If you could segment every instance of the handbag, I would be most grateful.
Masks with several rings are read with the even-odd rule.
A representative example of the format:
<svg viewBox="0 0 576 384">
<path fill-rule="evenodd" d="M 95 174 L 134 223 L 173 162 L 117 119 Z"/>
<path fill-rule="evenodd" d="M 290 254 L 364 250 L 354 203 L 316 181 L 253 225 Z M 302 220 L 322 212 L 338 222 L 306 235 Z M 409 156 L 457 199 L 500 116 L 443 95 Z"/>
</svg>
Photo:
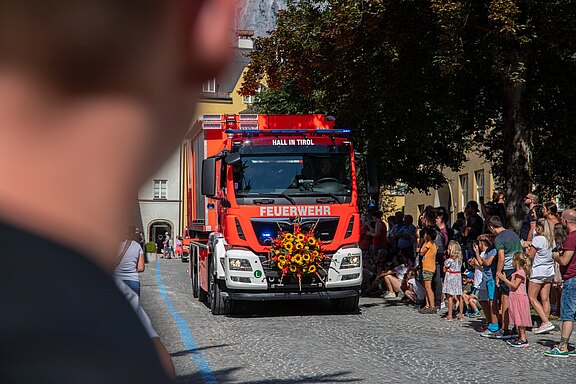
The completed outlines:
<svg viewBox="0 0 576 384">
<path fill-rule="evenodd" d="M 553 282 L 557 284 L 563 283 L 562 276 L 560 269 L 560 266 L 558 262 L 554 262 L 554 277 Z"/>
</svg>

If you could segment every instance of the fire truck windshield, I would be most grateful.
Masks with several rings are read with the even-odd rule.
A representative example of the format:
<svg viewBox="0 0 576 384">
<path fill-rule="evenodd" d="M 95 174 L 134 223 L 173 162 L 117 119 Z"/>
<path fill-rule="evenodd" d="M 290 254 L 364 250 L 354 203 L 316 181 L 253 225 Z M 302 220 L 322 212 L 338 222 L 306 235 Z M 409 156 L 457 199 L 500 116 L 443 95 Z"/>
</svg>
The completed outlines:
<svg viewBox="0 0 576 384">
<path fill-rule="evenodd" d="M 252 153 L 241 156 L 241 161 L 233 166 L 233 175 L 235 194 L 240 197 L 244 196 L 268 194 L 285 194 L 291 196 L 316 196 L 320 195 L 351 196 L 351 169 L 349 153 L 336 153 L 326 153 L 290 154 L 286 153 L 272 154 L 258 154 Z"/>
</svg>

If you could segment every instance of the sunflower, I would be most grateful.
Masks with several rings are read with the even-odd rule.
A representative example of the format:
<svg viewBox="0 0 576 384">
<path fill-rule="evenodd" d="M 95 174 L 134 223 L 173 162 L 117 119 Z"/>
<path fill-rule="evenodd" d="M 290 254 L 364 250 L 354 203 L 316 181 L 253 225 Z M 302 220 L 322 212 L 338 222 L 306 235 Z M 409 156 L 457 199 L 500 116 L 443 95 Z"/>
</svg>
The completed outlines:
<svg viewBox="0 0 576 384">
<path fill-rule="evenodd" d="M 298 264 L 302 264 L 303 257 L 299 254 L 296 254 L 293 259 L 294 262 Z"/>
<path fill-rule="evenodd" d="M 304 246 L 302 242 L 297 241 L 295 244 L 295 249 L 299 250 L 304 248 Z"/>
<path fill-rule="evenodd" d="M 285 234 L 284 235 L 284 239 L 287 241 L 292 241 L 294 237 L 292 233 L 287 233 Z"/>
<path fill-rule="evenodd" d="M 286 261 L 286 257 L 283 255 L 282 255 L 278 257 L 278 261 L 280 262 L 284 262 Z"/>
<path fill-rule="evenodd" d="M 308 268 L 308 272 L 311 273 L 315 273 L 317 269 L 315 265 L 310 265 Z"/>
<path fill-rule="evenodd" d="M 315 250 L 313 251 L 312 252 L 312 257 L 317 257 L 319 254 L 320 253 L 316 250 Z"/>
<path fill-rule="evenodd" d="M 283 269 L 285 265 L 285 261 L 278 261 L 277 266 L 279 267 L 277 268 Z"/>
<path fill-rule="evenodd" d="M 305 235 L 301 233 L 300 233 L 295 236 L 296 241 L 303 242 L 305 238 Z"/>
<path fill-rule="evenodd" d="M 297 266 L 293 264 L 289 267 L 290 272 L 295 273 L 297 270 Z"/>
<path fill-rule="evenodd" d="M 292 251 L 294 246 L 292 242 L 287 242 L 284 244 L 284 248 L 288 251 Z"/>
<path fill-rule="evenodd" d="M 307 253 L 305 253 L 302 257 L 303 261 L 307 263 L 310 261 L 310 255 Z"/>
<path fill-rule="evenodd" d="M 316 245 L 317 242 L 315 238 L 313 237 L 309 237 L 307 241 L 308 244 L 311 245 Z"/>
</svg>

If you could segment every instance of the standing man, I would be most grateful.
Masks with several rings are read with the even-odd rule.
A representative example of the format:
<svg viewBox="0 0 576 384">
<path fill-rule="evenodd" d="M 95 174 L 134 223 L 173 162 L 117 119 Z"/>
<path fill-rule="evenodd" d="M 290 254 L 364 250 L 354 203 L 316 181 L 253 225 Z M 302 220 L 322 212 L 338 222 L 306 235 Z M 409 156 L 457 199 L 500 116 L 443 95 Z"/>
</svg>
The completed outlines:
<svg viewBox="0 0 576 384">
<path fill-rule="evenodd" d="M 566 209 L 561 216 L 561 224 L 566 227 L 569 234 L 563 244 L 563 248 L 560 253 L 554 251 L 553 256 L 554 260 L 561 265 L 561 269 L 563 281 L 563 286 L 561 298 L 561 316 L 562 326 L 560 343 L 549 351 L 545 352 L 545 355 L 551 357 L 560 357 L 565 358 L 571 356 L 576 356 L 576 350 L 569 351 L 568 348 L 569 339 L 573 331 L 574 323 L 576 316 L 576 257 L 573 256 L 576 251 L 576 211 L 573 209 Z"/>
<path fill-rule="evenodd" d="M 482 234 L 484 224 L 482 218 L 478 215 L 479 207 L 477 201 L 472 200 L 467 203 L 465 210 L 465 215 L 466 223 L 462 230 L 462 235 L 464 243 L 464 251 L 465 259 L 467 260 L 475 256 L 472 248 L 474 243 L 479 235 Z"/>
<path fill-rule="evenodd" d="M 536 214 L 535 215 L 535 210 L 538 205 L 539 198 L 537 194 L 532 193 L 528 193 L 524 198 L 524 204 L 528 210 L 522 222 L 519 235 L 522 241 L 531 241 L 536 222 L 538 218 Z"/>
<path fill-rule="evenodd" d="M 497 276 L 498 272 L 503 272 L 510 281 L 515 270 L 512 260 L 515 253 L 522 252 L 522 246 L 521 241 L 517 234 L 511 230 L 503 228 L 502 224 L 497 216 L 492 216 L 488 221 L 488 228 L 496 237 L 494 241 L 494 245 L 497 251 L 497 265 L 495 275 L 493 276 Z M 509 296 L 510 288 L 497 277 L 495 282 L 501 293 L 501 304 L 502 328 L 491 334 L 482 334 L 485 336 L 493 338 L 506 339 L 512 338 L 512 334 L 509 329 L 509 319 L 508 315 L 509 301 Z"/>
<path fill-rule="evenodd" d="M 142 0 L 138 1 L 99 0 L 20 1 L 0 0 L 0 180 L 10 181 L 0 183 L 0 241 L 4 246 L 1 252 L 0 289 L 0 383 L 52 383 L 162 384 L 170 382 L 151 341 L 137 315 L 114 283 L 112 276 L 118 256 L 117 245 L 126 231 L 137 190 L 179 147 L 188 128 L 196 98 L 203 82 L 214 78 L 227 60 L 230 46 L 229 33 L 234 17 L 234 3 L 229 0 L 191 1 Z M 87 238 L 99 247 L 86 247 Z"/>
<path fill-rule="evenodd" d="M 383 215 L 383 211 L 376 211 L 374 214 L 374 226 L 369 233 L 372 237 L 371 253 L 373 260 L 376 260 L 378 253 L 379 249 L 384 249 L 384 257 L 387 258 L 387 229 L 382 219 Z"/>
<path fill-rule="evenodd" d="M 415 253 L 414 253 L 416 241 L 416 228 L 413 222 L 413 217 L 410 215 L 406 215 L 404 218 L 403 226 L 399 229 L 396 235 L 398 239 L 398 247 L 399 251 L 404 255 L 411 261 L 412 265 L 415 265 Z"/>
</svg>

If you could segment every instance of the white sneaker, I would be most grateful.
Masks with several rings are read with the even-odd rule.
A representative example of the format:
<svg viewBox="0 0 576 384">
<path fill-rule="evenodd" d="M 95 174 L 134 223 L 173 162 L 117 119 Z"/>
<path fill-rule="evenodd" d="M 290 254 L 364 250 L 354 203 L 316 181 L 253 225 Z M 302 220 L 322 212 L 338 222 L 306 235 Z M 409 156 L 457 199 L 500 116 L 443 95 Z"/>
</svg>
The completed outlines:
<svg viewBox="0 0 576 384">
<path fill-rule="evenodd" d="M 445 302 L 441 302 L 440 307 L 440 309 L 445 309 L 446 307 L 446 306 Z"/>
<path fill-rule="evenodd" d="M 385 299 L 387 299 L 396 298 L 396 294 L 393 292 L 387 292 L 381 296 Z"/>
<path fill-rule="evenodd" d="M 539 327 L 534 329 L 533 332 L 535 334 L 539 334 L 543 333 L 548 332 L 554 329 L 556 327 L 550 322 L 545 322 L 547 323 L 542 323 Z"/>
</svg>

